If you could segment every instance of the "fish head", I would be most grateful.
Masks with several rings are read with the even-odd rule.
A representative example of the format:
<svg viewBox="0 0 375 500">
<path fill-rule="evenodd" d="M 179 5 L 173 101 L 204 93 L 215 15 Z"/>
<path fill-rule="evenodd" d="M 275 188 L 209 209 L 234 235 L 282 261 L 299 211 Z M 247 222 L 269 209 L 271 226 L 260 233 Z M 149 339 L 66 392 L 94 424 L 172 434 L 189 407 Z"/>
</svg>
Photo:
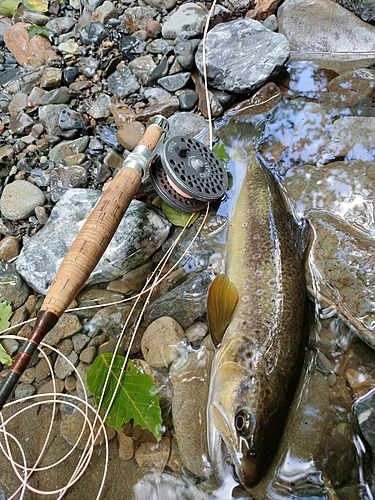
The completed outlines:
<svg viewBox="0 0 375 500">
<path fill-rule="evenodd" d="M 235 476 L 239 482 L 249 488 L 253 487 L 258 483 L 269 463 L 266 431 L 259 423 L 262 418 L 259 403 L 259 395 L 261 387 L 261 383 L 251 370 L 242 366 L 235 362 L 226 362 L 216 367 L 211 386 L 207 412 L 209 452 L 213 468 L 217 477 L 224 478 L 227 473 L 228 467 L 232 467 Z"/>
</svg>

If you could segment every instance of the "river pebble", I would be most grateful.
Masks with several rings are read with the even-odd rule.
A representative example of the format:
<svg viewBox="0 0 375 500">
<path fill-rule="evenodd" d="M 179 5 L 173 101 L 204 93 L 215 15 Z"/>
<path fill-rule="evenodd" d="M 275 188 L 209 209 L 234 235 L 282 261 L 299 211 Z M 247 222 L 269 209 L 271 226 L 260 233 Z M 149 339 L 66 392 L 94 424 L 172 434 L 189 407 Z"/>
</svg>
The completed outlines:
<svg viewBox="0 0 375 500">
<path fill-rule="evenodd" d="M 35 207 L 38 206 L 43 205 L 45 200 L 45 195 L 38 187 L 24 180 L 17 180 L 5 186 L 5 187 L 1 196 L 0 203 L 0 209 L 3 215 L 10 220 L 16 220 L 23 219 L 34 213 Z"/>
<path fill-rule="evenodd" d="M 163 437 L 160 442 L 156 444 L 147 442 L 141 443 L 135 453 L 135 459 L 137 463 L 140 468 L 149 468 L 153 469 L 157 472 L 162 472 L 167 464 L 170 452 L 170 437 Z"/>
</svg>

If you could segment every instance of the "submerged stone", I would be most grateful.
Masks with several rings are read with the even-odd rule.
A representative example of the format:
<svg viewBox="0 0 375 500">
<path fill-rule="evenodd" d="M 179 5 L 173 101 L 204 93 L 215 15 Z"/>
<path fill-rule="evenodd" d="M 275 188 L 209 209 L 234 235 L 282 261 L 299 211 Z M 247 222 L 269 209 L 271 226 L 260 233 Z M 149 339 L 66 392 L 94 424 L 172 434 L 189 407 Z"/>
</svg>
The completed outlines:
<svg viewBox="0 0 375 500">
<path fill-rule="evenodd" d="M 30 239 L 23 249 L 17 261 L 17 270 L 31 287 L 41 293 L 46 293 L 61 263 L 83 224 L 101 195 L 98 191 L 77 188 L 66 192 L 54 208 L 46 225 Z M 169 224 L 167 220 L 140 201 L 133 201 L 121 222 L 111 242 L 99 263 L 86 283 L 96 283 L 110 281 L 145 262 L 149 256 L 157 250 L 166 238 L 169 232 Z"/>
</svg>

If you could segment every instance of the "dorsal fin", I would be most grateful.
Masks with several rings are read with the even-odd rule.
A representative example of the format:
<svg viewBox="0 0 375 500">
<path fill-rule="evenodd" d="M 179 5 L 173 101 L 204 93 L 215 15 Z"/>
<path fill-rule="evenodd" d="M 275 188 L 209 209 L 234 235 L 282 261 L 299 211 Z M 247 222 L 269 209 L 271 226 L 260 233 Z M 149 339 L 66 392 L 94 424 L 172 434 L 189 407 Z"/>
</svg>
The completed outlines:
<svg viewBox="0 0 375 500">
<path fill-rule="evenodd" d="M 238 292 L 235 286 L 225 275 L 221 274 L 216 277 L 209 288 L 207 302 L 207 310 L 210 333 L 215 346 L 219 345 L 228 326 L 238 301 Z"/>
</svg>

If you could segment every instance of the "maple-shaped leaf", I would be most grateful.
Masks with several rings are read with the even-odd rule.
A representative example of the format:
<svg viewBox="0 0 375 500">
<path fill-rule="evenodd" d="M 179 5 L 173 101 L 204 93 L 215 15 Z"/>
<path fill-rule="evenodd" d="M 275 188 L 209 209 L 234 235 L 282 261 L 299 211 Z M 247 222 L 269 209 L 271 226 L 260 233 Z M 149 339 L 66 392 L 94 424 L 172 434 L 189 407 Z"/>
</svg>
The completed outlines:
<svg viewBox="0 0 375 500">
<path fill-rule="evenodd" d="M 5 0 L 0 2 L 0 14 L 6 17 L 12 18 L 16 11 L 17 11 L 18 7 L 21 2 L 17 0 Z"/>
<path fill-rule="evenodd" d="M 126 368 L 123 374 L 113 403 L 105 423 L 119 431 L 123 423 L 129 422 L 133 418 L 134 426 L 139 425 L 144 429 L 150 430 L 157 440 L 161 440 L 162 420 L 161 411 L 156 388 L 151 377 L 138 369 L 131 360 L 128 360 Z M 96 358 L 88 371 L 86 380 L 89 391 L 94 395 L 96 406 L 99 402 L 104 388 L 105 382 L 113 355 L 112 353 L 104 353 Z M 116 355 L 110 373 L 101 408 L 108 409 L 111 400 L 125 360 L 123 356 Z"/>
</svg>

